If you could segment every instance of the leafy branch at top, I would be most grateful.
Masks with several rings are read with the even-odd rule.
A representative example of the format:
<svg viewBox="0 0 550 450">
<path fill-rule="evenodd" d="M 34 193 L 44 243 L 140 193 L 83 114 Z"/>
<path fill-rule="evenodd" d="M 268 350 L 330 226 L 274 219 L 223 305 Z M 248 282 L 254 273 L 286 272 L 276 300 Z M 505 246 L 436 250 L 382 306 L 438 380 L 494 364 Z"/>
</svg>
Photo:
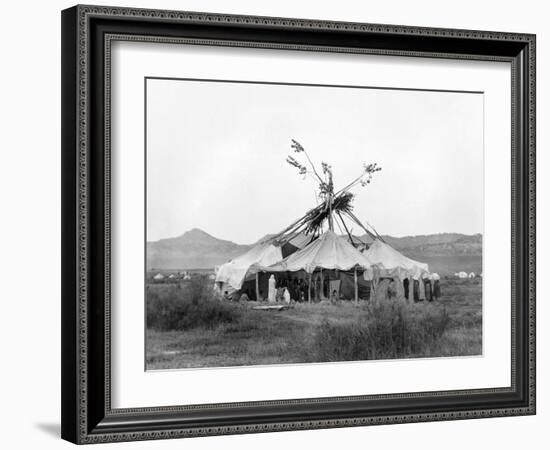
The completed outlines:
<svg viewBox="0 0 550 450">
<path fill-rule="evenodd" d="M 328 229 L 334 232 L 334 223 L 339 227 L 338 218 L 348 235 L 350 243 L 357 247 L 357 239 L 352 236 L 352 231 L 345 224 L 344 217 L 358 225 L 373 239 L 382 239 L 371 225 L 366 223 L 373 230 L 371 231 L 362 224 L 353 212 L 353 201 L 355 196 L 350 190 L 358 184 L 364 187 L 370 183 L 374 174 L 382 169 L 375 163 L 363 164 L 359 175 L 349 183 L 335 193 L 332 166 L 323 161 L 320 166 L 320 171 L 315 165 L 304 147 L 297 141 L 292 138 L 291 145 L 294 155 L 288 155 L 286 159 L 287 163 L 298 170 L 299 175 L 305 176 L 311 176 L 318 186 L 318 192 L 317 196 L 322 202 L 310 210 L 306 214 L 276 235 L 272 240 L 280 242 L 288 241 L 302 231 L 307 235 L 312 235 L 310 242 L 320 235 L 326 222 L 328 222 Z M 359 243 L 363 242 L 359 238 Z"/>
<path fill-rule="evenodd" d="M 325 162 L 321 162 L 321 171 L 319 172 L 304 147 L 297 141 L 292 139 L 291 147 L 295 153 L 303 153 L 308 162 L 303 164 L 293 156 L 289 155 L 286 159 L 287 163 L 298 169 L 299 175 L 311 175 L 319 184 L 319 197 L 325 201 L 329 195 L 337 195 L 347 191 L 358 184 L 364 187 L 370 183 L 374 174 L 382 169 L 375 163 L 368 164 L 364 163 L 360 175 L 349 183 L 335 194 L 334 190 L 332 166 Z"/>
</svg>

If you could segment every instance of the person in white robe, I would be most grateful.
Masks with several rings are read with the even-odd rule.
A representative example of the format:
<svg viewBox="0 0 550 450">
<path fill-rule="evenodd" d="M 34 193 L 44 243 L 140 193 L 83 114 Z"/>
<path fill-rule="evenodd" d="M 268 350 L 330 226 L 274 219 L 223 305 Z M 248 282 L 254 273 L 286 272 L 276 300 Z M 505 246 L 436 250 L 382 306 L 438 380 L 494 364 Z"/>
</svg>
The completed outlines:
<svg viewBox="0 0 550 450">
<path fill-rule="evenodd" d="M 289 290 L 285 287 L 284 290 L 283 295 L 284 301 L 286 304 L 290 304 L 291 298 Z"/>
<path fill-rule="evenodd" d="M 276 281 L 274 275 L 272 274 L 269 279 L 268 282 L 268 301 L 272 303 L 276 302 Z"/>
</svg>

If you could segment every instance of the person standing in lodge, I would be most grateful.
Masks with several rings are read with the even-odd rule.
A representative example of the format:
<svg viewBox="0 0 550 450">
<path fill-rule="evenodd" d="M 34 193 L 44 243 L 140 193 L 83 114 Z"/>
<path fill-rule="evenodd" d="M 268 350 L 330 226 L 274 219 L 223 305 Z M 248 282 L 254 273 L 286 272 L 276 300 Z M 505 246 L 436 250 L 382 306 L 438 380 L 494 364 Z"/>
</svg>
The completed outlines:
<svg viewBox="0 0 550 450">
<path fill-rule="evenodd" d="M 269 279 L 268 282 L 268 301 L 273 304 L 276 300 L 276 281 L 274 275 L 272 274 Z"/>
<path fill-rule="evenodd" d="M 300 291 L 298 282 L 297 278 L 293 277 L 292 280 L 291 286 L 291 290 L 290 295 L 291 293 L 291 298 L 295 300 L 295 301 L 299 301 L 300 299 Z"/>
<path fill-rule="evenodd" d="M 387 292 L 387 298 L 391 300 L 395 298 L 396 296 L 396 291 L 395 284 L 393 279 L 390 279 L 389 283 L 388 281 Z"/>
<path fill-rule="evenodd" d="M 405 299 L 409 300 L 409 278 L 404 278 L 403 281 L 403 285 L 404 295 Z"/>
<path fill-rule="evenodd" d="M 419 280 L 417 279 L 413 279 L 413 298 L 414 302 L 418 302 L 420 301 L 419 296 Z"/>
<path fill-rule="evenodd" d="M 290 304 L 291 298 L 290 292 L 289 291 L 287 287 L 285 287 L 283 293 L 283 297 L 284 301 L 286 304 Z"/>
<path fill-rule="evenodd" d="M 302 302 L 305 300 L 306 294 L 306 289 L 305 284 L 302 278 L 300 278 L 298 282 L 298 288 L 297 286 L 298 296 L 298 301 Z"/>
<path fill-rule="evenodd" d="M 432 285 L 431 280 L 429 276 L 427 276 L 427 277 L 423 279 L 424 283 L 426 300 L 430 302 L 434 301 L 433 300 L 432 289 Z"/>
<path fill-rule="evenodd" d="M 422 276 L 419 276 L 419 299 L 420 301 L 424 301 L 426 299 L 425 292 L 424 284 Z"/>
</svg>

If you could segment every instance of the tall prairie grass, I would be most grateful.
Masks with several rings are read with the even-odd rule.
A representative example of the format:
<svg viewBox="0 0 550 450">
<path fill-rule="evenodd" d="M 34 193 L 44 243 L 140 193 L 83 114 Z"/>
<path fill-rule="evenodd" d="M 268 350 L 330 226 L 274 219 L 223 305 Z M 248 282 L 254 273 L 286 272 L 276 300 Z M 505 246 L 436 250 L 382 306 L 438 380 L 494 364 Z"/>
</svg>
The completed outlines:
<svg viewBox="0 0 550 450">
<path fill-rule="evenodd" d="M 364 312 L 352 323 L 344 323 L 332 322 L 327 318 L 316 328 L 313 338 L 313 343 L 309 357 L 313 360 L 322 361 L 343 361 L 385 359 L 426 356 L 430 356 L 436 349 L 441 338 L 449 326 L 451 319 L 445 307 L 437 307 L 427 304 L 410 304 L 397 300 L 389 300 L 375 303 L 366 307 Z"/>
<path fill-rule="evenodd" d="M 212 328 L 225 323 L 232 323 L 240 317 L 240 311 L 231 305 L 220 301 L 215 297 L 212 287 L 212 282 L 204 274 L 192 278 L 189 283 L 182 284 L 164 284 L 152 286 L 148 286 L 146 303 L 147 307 L 147 328 L 160 331 L 179 330 L 186 330 L 199 327 L 206 328 Z"/>
<path fill-rule="evenodd" d="M 147 305 L 147 369 L 241 366 L 264 364 L 286 364 L 316 362 L 435 357 L 473 356 L 482 354 L 482 280 L 445 280 L 442 287 L 443 297 L 436 302 L 404 303 L 397 301 L 363 302 L 311 303 L 299 303 L 285 311 L 263 311 L 251 309 L 252 305 L 221 301 L 213 294 L 211 281 L 199 278 L 180 285 L 150 285 Z"/>
</svg>

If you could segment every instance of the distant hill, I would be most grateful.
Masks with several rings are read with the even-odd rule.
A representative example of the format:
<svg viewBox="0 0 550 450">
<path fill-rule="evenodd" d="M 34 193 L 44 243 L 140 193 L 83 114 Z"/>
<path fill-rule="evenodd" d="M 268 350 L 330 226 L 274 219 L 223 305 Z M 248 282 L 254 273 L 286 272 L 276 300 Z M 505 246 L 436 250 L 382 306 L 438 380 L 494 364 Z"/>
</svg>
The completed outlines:
<svg viewBox="0 0 550 450">
<path fill-rule="evenodd" d="M 451 276 L 457 272 L 464 271 L 478 274 L 482 272 L 482 234 L 466 235 L 455 233 L 441 233 L 441 234 L 410 236 L 398 238 L 387 236 L 382 236 L 386 242 L 407 256 L 418 261 L 428 263 L 430 271 L 438 273 L 443 276 Z"/>
<path fill-rule="evenodd" d="M 218 239 L 199 229 L 195 228 L 178 237 L 172 238 L 162 239 L 158 241 L 147 243 L 147 269 L 185 269 L 210 268 L 228 261 L 233 258 L 247 251 L 251 247 L 248 245 L 241 245 L 225 240 Z"/>
<path fill-rule="evenodd" d="M 187 269 L 210 268 L 224 263 L 248 251 L 255 244 L 245 245 L 219 239 L 199 229 L 195 228 L 180 236 L 147 243 L 147 269 Z M 454 270 L 453 261 L 476 261 L 476 267 L 470 270 L 481 271 L 482 234 L 468 235 L 456 233 L 443 233 L 438 234 L 400 237 L 382 236 L 386 242 L 406 255 L 422 261 L 429 262 L 431 268 L 446 272 Z M 445 261 L 448 269 L 433 267 L 434 262 Z M 367 237 L 361 237 L 367 242 L 372 241 Z M 260 241 L 274 235 L 265 235 Z"/>
<path fill-rule="evenodd" d="M 397 238 L 390 236 L 382 236 L 387 243 L 397 249 L 403 252 L 411 252 L 416 254 L 437 255 L 482 255 L 482 234 L 466 235 L 455 233 L 442 233 L 440 234 L 409 236 Z"/>
</svg>

